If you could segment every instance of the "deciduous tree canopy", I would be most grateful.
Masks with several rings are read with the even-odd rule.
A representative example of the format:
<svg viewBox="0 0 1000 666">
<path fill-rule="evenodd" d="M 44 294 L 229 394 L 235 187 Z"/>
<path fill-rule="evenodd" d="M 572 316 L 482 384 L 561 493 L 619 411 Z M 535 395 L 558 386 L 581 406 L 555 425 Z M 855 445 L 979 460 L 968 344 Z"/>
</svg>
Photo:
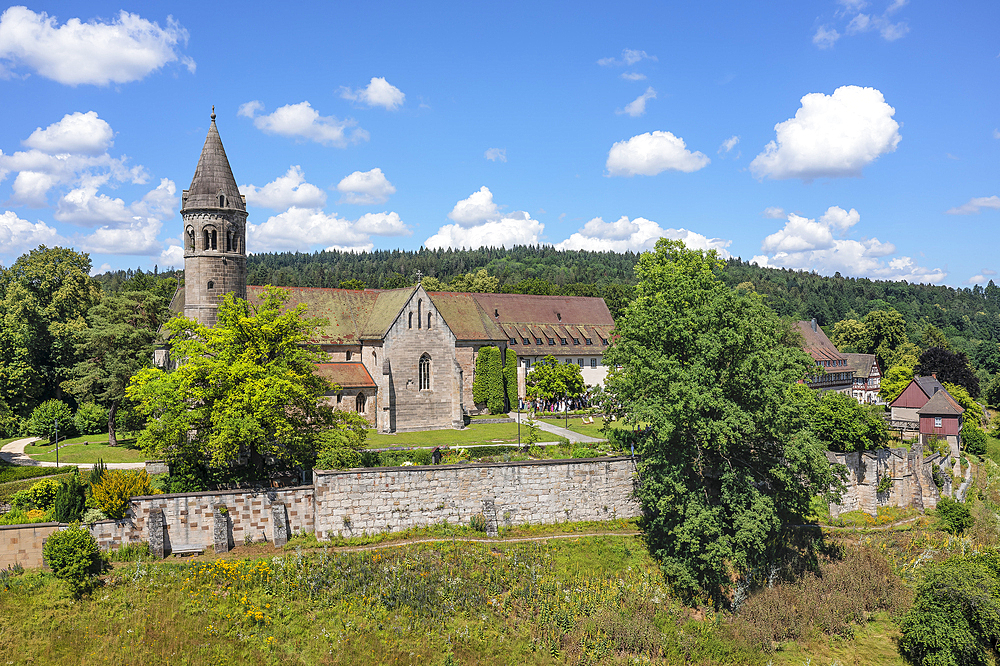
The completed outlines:
<svg viewBox="0 0 1000 666">
<path fill-rule="evenodd" d="M 636 446 L 641 486 L 637 493 L 643 504 L 648 543 L 674 588 L 692 595 L 702 590 L 720 603 L 736 577 L 754 577 L 776 553 L 784 527 L 807 513 L 812 495 L 824 495 L 839 484 L 819 439 L 806 427 L 807 419 L 789 395 L 798 381 L 814 368 L 814 361 L 798 347 L 787 323 L 781 321 L 754 291 L 729 289 L 716 275 L 721 266 L 714 252 L 688 251 L 680 242 L 660 239 L 654 252 L 642 256 L 635 269 L 639 280 L 635 298 L 617 324 L 618 338 L 606 354 L 606 364 L 611 368 L 607 388 L 622 405 L 629 422 L 649 427 Z"/>
</svg>

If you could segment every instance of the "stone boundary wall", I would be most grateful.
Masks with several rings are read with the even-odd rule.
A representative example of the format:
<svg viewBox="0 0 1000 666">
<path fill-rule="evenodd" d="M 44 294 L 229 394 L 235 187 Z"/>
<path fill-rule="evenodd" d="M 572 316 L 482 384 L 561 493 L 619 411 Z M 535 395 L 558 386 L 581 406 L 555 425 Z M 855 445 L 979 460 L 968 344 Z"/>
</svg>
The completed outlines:
<svg viewBox="0 0 1000 666">
<path fill-rule="evenodd" d="M 464 524 L 484 509 L 484 501 L 493 501 L 499 525 L 627 518 L 639 516 L 642 508 L 632 497 L 636 467 L 631 457 L 579 459 L 359 469 L 340 471 L 313 471 L 317 508 L 315 530 L 318 539 L 328 539 L 336 535 L 350 536 L 426 526 L 444 521 Z"/>
<path fill-rule="evenodd" d="M 637 517 L 642 510 L 633 497 L 635 462 L 631 457 L 377 468 L 313 472 L 314 485 L 276 489 L 218 491 L 133 497 L 125 519 L 100 521 L 88 526 L 102 550 L 116 549 L 127 543 L 146 542 L 154 553 L 163 557 L 177 551 L 225 552 L 248 538 L 255 542 L 268 541 L 279 547 L 296 532 L 314 532 L 319 539 L 400 530 L 439 523 L 467 524 L 474 514 L 484 513 L 489 527 L 528 523 L 543 523 Z M 45 537 L 66 525 L 49 523 L 0 527 L 0 567 L 17 562 L 28 568 L 42 566 L 41 548 Z"/>
<path fill-rule="evenodd" d="M 38 568 L 43 566 L 42 550 L 44 542 L 49 536 L 63 527 L 58 523 L 50 522 L 18 525 L 0 526 L 0 570 L 19 563 L 26 568 Z"/>
<path fill-rule="evenodd" d="M 920 509 L 934 509 L 942 495 L 951 495 L 951 478 L 947 459 L 937 454 L 924 458 L 922 447 L 917 446 L 912 450 L 897 448 L 848 453 L 826 452 L 830 463 L 839 463 L 847 466 L 848 474 L 845 484 L 846 490 L 840 503 L 830 503 L 831 518 L 837 518 L 841 513 L 859 510 L 874 516 L 879 508 L 884 506 L 909 507 Z M 889 474 L 893 481 L 891 488 L 885 493 L 877 493 L 878 477 Z M 937 463 L 943 471 L 941 476 L 945 483 L 940 492 L 933 481 L 932 468 Z"/>
</svg>

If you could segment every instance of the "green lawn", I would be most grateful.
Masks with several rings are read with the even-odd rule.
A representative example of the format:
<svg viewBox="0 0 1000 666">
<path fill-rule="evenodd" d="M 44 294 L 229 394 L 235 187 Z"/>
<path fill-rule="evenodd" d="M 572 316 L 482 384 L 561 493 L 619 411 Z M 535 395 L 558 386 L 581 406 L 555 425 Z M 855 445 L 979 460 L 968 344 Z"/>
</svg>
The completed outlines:
<svg viewBox="0 0 1000 666">
<path fill-rule="evenodd" d="M 391 434 L 383 434 L 370 430 L 366 442 L 367 448 L 378 448 L 420 446 L 461 446 L 466 445 L 500 443 L 507 444 L 512 443 L 516 444 L 518 440 L 518 427 L 517 423 L 493 424 L 478 424 L 474 423 L 462 430 L 451 429 Z M 522 441 L 526 433 L 526 428 L 522 427 Z M 542 433 L 542 440 L 547 441 L 546 433 Z"/>
<path fill-rule="evenodd" d="M 66 440 L 60 443 L 65 447 L 59 450 L 59 463 L 97 463 L 100 458 L 106 463 L 119 463 L 142 462 L 147 458 L 140 450 L 133 448 L 135 440 L 119 438 L 119 447 L 108 447 L 108 436 L 104 434 L 79 437 Z M 55 447 L 51 445 L 43 446 L 32 444 L 25 447 L 25 453 L 35 460 L 46 462 L 56 462 Z"/>
<path fill-rule="evenodd" d="M 991 436 L 987 436 L 987 451 L 986 456 L 998 464 L 1000 464 L 1000 439 Z"/>
<path fill-rule="evenodd" d="M 578 417 L 570 417 L 569 422 L 568 429 L 574 432 L 587 436 L 604 439 L 606 438 L 606 434 L 602 432 L 604 420 L 600 417 L 594 417 L 594 424 L 585 423 Z M 545 418 L 537 420 L 560 427 L 565 427 L 565 419 L 559 418 Z M 621 429 L 626 427 L 619 421 L 611 422 L 611 427 L 615 429 Z"/>
</svg>

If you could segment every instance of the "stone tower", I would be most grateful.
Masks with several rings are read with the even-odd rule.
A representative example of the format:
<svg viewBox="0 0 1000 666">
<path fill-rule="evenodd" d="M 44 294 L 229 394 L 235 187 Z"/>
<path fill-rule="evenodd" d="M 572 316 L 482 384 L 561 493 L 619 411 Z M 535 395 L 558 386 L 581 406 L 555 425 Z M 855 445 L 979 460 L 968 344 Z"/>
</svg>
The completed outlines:
<svg viewBox="0 0 1000 666">
<path fill-rule="evenodd" d="M 240 298 L 246 298 L 247 271 L 246 266 L 246 225 L 247 215 L 244 197 L 240 194 L 216 126 L 213 106 L 210 127 L 190 188 L 183 191 L 181 212 L 184 226 L 185 316 L 207 326 L 215 326 L 218 306 L 226 293 L 232 292 Z"/>
</svg>

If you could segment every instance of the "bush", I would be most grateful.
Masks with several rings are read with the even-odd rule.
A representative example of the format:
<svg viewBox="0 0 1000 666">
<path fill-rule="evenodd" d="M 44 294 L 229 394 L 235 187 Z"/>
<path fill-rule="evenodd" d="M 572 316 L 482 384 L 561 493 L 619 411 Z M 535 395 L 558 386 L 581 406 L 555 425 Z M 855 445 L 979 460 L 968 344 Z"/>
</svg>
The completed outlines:
<svg viewBox="0 0 1000 666">
<path fill-rule="evenodd" d="M 36 407 L 27 421 L 26 428 L 29 435 L 53 441 L 55 426 L 57 420 L 60 437 L 70 437 L 76 434 L 72 411 L 68 405 L 60 400 L 53 399 L 47 401 Z"/>
<path fill-rule="evenodd" d="M 993 664 L 992 649 L 1000 638 L 1000 602 L 993 593 L 997 589 L 998 553 L 993 550 L 969 557 L 956 556 L 928 570 L 917 589 L 917 595 L 912 608 L 904 615 L 901 625 L 902 636 L 899 641 L 900 652 L 913 664 Z"/>
<path fill-rule="evenodd" d="M 938 503 L 936 511 L 943 530 L 956 535 L 961 534 L 967 529 L 971 527 L 974 523 L 969 507 L 965 504 L 944 496 Z"/>
<path fill-rule="evenodd" d="M 984 455 L 987 450 L 987 436 L 974 422 L 970 421 L 963 425 L 961 438 L 967 452 L 977 455 Z"/>
<path fill-rule="evenodd" d="M 152 494 L 149 477 L 145 470 L 124 470 L 112 469 L 104 472 L 102 480 L 98 485 L 92 486 L 92 493 L 102 511 L 110 518 L 118 520 L 123 519 L 129 506 L 130 497 Z"/>
<path fill-rule="evenodd" d="M 103 458 L 99 458 L 98 462 L 92 469 L 89 478 L 89 482 L 92 488 L 100 484 L 103 480 L 103 476 L 108 469 L 103 461 Z"/>
<path fill-rule="evenodd" d="M 104 512 L 99 509 L 93 508 L 88 508 L 82 516 L 82 522 L 86 524 L 91 525 L 98 521 L 107 519 L 109 517 Z"/>
<path fill-rule="evenodd" d="M 79 434 L 84 435 L 90 435 L 108 433 L 108 412 L 102 407 L 94 403 L 85 403 L 79 407 L 74 418 L 75 427 Z"/>
<path fill-rule="evenodd" d="M 80 480 L 78 472 L 71 475 L 61 483 L 56 493 L 54 501 L 54 517 L 56 521 L 63 523 L 70 523 L 79 521 L 85 510 L 86 498 L 85 487 Z"/>
<path fill-rule="evenodd" d="M 89 531 L 73 524 L 67 529 L 56 532 L 47 539 L 43 548 L 43 557 L 55 576 L 67 582 L 74 596 L 78 597 L 92 588 L 96 575 L 101 571 L 101 559 L 98 545 Z"/>
<path fill-rule="evenodd" d="M 600 452 L 594 449 L 585 447 L 579 447 L 572 450 L 572 458 L 595 458 L 601 456 Z"/>
<path fill-rule="evenodd" d="M 485 517 L 482 513 L 478 513 L 473 515 L 470 520 L 470 527 L 475 531 L 485 533 L 486 531 L 486 521 Z"/>
<path fill-rule="evenodd" d="M 47 522 L 51 522 L 51 517 L 48 512 L 35 509 L 28 510 L 18 509 L 12 509 L 12 510 L 0 516 L 0 525 L 14 525 Z"/>
<path fill-rule="evenodd" d="M 53 507 L 58 490 L 61 484 L 59 480 L 50 478 L 38 481 L 27 490 L 19 491 L 11 497 L 11 508 L 26 510 L 34 509 L 47 510 Z"/>
</svg>

